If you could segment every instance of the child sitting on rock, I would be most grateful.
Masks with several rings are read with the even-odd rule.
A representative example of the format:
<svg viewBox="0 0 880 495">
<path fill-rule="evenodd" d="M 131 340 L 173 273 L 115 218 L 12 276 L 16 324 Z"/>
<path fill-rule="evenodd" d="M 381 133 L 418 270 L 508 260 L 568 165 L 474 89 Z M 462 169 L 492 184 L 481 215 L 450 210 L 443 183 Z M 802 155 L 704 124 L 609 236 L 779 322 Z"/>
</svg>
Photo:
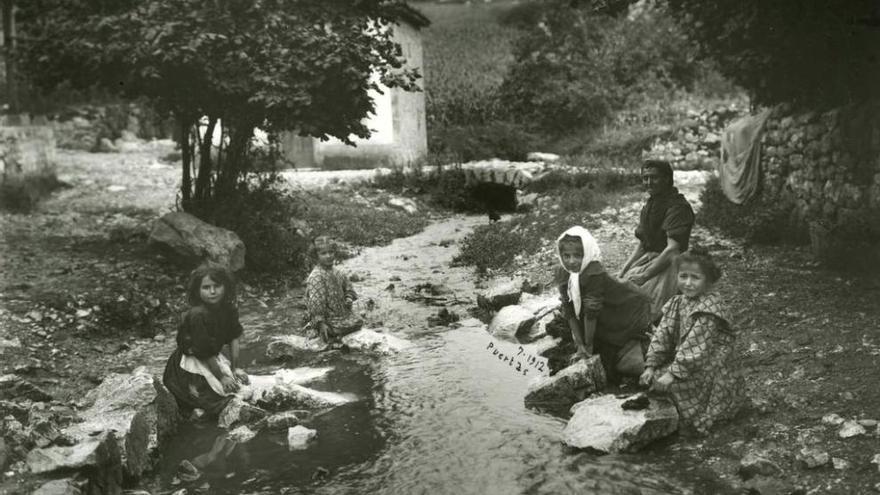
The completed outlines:
<svg viewBox="0 0 880 495">
<path fill-rule="evenodd" d="M 337 255 L 335 243 L 329 238 L 322 236 L 314 239 L 314 248 L 317 255 L 317 264 L 308 277 L 306 283 L 306 296 L 308 316 L 308 328 L 317 332 L 324 342 L 334 347 L 340 346 L 340 338 L 361 328 L 364 322 L 352 312 L 352 304 L 358 298 L 347 276 L 334 267 Z"/>
<path fill-rule="evenodd" d="M 646 368 L 639 381 L 656 391 L 668 393 L 677 407 L 684 428 L 704 435 L 715 422 L 734 416 L 744 402 L 744 381 L 733 365 L 733 347 L 735 336 L 726 309 L 718 295 L 712 291 L 722 272 L 704 250 L 693 248 L 676 259 L 678 287 L 681 293 L 672 297 L 664 306 L 662 319 L 651 340 L 646 359 Z"/>
<path fill-rule="evenodd" d="M 175 397 L 181 409 L 187 413 L 199 408 L 214 416 L 218 415 L 241 385 L 249 382 L 247 374 L 238 367 L 239 344 L 242 328 L 235 303 L 236 295 L 235 279 L 229 270 L 220 266 L 206 264 L 195 269 L 191 274 L 187 291 L 187 299 L 191 307 L 183 316 L 177 334 L 177 347 L 167 361 L 163 377 L 163 383 Z M 222 352 L 225 346 L 229 346 L 229 359 Z"/>
<path fill-rule="evenodd" d="M 600 250 L 596 241 L 587 229 L 577 226 L 569 229 L 559 237 L 557 243 L 559 260 L 565 272 L 561 273 L 559 289 L 565 315 L 570 327 L 578 355 L 582 357 L 590 357 L 594 352 L 599 355 L 606 372 L 613 377 L 616 373 L 637 377 L 642 373 L 644 352 L 647 345 L 651 320 L 651 299 L 632 283 L 618 280 L 607 273 L 601 263 Z"/>
</svg>

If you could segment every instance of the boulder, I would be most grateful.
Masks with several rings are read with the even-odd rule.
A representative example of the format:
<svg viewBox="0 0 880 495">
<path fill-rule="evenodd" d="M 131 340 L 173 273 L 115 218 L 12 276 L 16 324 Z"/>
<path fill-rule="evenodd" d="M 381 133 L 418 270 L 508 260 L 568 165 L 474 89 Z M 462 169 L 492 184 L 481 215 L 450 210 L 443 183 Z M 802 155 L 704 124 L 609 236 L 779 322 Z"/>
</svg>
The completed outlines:
<svg viewBox="0 0 880 495">
<path fill-rule="evenodd" d="M 551 313 L 540 318 L 532 325 L 529 327 L 528 331 L 519 336 L 519 341 L 523 343 L 531 343 L 547 337 L 547 325 L 554 319 L 554 315 Z"/>
<path fill-rule="evenodd" d="M 315 352 L 320 351 L 326 348 L 326 344 L 319 338 L 309 338 L 297 335 L 286 335 L 276 337 L 268 344 L 266 352 L 267 357 L 274 359 L 285 357 L 295 356 L 297 353 L 306 352 Z"/>
<path fill-rule="evenodd" d="M 0 376 L 0 399 L 5 400 L 17 400 L 28 399 L 33 401 L 42 402 L 52 401 L 52 396 L 17 375 L 10 374 Z"/>
<path fill-rule="evenodd" d="M 189 265 L 194 265 L 204 261 L 209 261 L 223 265 L 234 271 L 240 270 L 245 264 L 245 245 L 234 232 L 208 224 L 189 214 L 181 212 L 171 212 L 156 220 L 149 238 L 149 243 L 171 259 Z"/>
<path fill-rule="evenodd" d="M 494 282 L 488 289 L 477 296 L 477 303 L 479 307 L 491 310 L 498 310 L 506 306 L 516 304 L 519 302 L 522 292 L 523 281 L 520 279 L 503 279 Z"/>
<path fill-rule="evenodd" d="M 288 444 L 289 450 L 305 450 L 307 447 L 309 442 L 317 436 L 317 431 L 298 425 L 288 429 Z"/>
<path fill-rule="evenodd" d="M 827 465 L 831 460 L 830 455 L 826 452 L 814 447 L 803 447 L 800 451 L 795 459 L 808 469 L 813 469 Z"/>
<path fill-rule="evenodd" d="M 342 337 L 342 342 L 350 348 L 354 350 L 373 352 L 381 354 L 392 354 L 402 351 L 411 347 L 411 343 L 387 333 L 382 333 L 368 329 L 362 329 Z"/>
<path fill-rule="evenodd" d="M 488 329 L 489 333 L 497 337 L 515 342 L 517 336 L 527 333 L 535 322 L 535 318 L 533 313 L 519 306 L 505 306 L 497 313 L 493 317 Z"/>
<path fill-rule="evenodd" d="M 126 476 L 138 478 L 151 467 L 156 453 L 177 427 L 178 411 L 176 401 L 158 380 L 153 377 L 146 367 L 139 367 L 129 374 L 112 374 L 105 378 L 100 385 L 86 395 L 84 404 L 92 404 L 78 415 L 81 422 L 72 424 L 62 433 L 76 442 L 81 442 L 100 432 L 114 431 Z"/>
<path fill-rule="evenodd" d="M 648 408 L 641 410 L 625 410 L 620 406 L 633 397 L 617 398 L 612 395 L 603 395 L 587 399 L 574 405 L 571 410 L 574 413 L 563 432 L 563 442 L 569 446 L 581 449 L 590 449 L 607 453 L 634 452 L 653 441 L 674 433 L 678 428 L 678 414 L 674 406 L 670 401 L 650 398 Z"/>
<path fill-rule="evenodd" d="M 841 428 L 838 433 L 839 438 L 849 438 L 855 436 L 862 435 L 866 433 L 866 429 L 856 421 L 852 420 L 843 423 Z"/>
<path fill-rule="evenodd" d="M 122 492 L 121 488 L 123 473 L 119 443 L 112 432 L 104 431 L 84 439 L 72 446 L 57 446 L 41 449 L 32 450 L 27 456 L 26 462 L 31 472 L 35 474 L 45 474 L 59 472 L 83 471 L 88 477 L 88 488 L 87 493 L 118 494 Z M 47 490 L 58 487 L 51 485 Z"/>
<path fill-rule="evenodd" d="M 525 397 L 525 404 L 530 405 L 540 405 L 569 406 L 604 388 L 606 384 L 606 376 L 599 357 L 595 355 L 587 359 L 582 359 L 562 370 L 553 376 L 537 378 L 529 384 L 528 391 Z"/>
</svg>

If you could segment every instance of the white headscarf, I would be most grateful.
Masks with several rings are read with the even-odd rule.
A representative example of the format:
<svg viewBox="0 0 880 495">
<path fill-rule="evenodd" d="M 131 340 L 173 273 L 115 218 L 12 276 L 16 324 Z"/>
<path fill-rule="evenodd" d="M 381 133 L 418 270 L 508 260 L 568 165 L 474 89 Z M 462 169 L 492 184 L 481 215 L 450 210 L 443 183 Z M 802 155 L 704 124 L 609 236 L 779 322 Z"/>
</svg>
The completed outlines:
<svg viewBox="0 0 880 495">
<path fill-rule="evenodd" d="M 578 273 L 569 271 L 568 290 L 568 295 L 574 307 L 576 315 L 580 317 L 582 303 L 580 291 L 579 275 L 592 261 L 601 261 L 601 252 L 597 242 L 587 229 L 580 226 L 574 226 L 565 231 L 557 240 L 557 255 L 562 266 L 565 267 L 561 255 L 559 247 L 559 243 L 563 238 L 567 236 L 580 238 L 584 254 Z"/>
</svg>

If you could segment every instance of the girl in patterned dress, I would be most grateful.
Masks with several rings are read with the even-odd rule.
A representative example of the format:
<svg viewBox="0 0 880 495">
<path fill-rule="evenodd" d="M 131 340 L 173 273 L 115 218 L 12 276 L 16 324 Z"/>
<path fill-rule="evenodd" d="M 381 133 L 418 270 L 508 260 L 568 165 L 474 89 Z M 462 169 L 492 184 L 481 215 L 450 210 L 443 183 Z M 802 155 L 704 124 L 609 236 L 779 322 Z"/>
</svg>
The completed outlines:
<svg viewBox="0 0 880 495">
<path fill-rule="evenodd" d="M 640 378 L 640 383 L 660 392 L 668 393 L 677 407 L 683 428 L 703 434 L 716 422 L 733 417 L 744 403 L 744 382 L 734 365 L 733 347 L 735 334 L 725 307 L 717 294 L 712 291 L 722 272 L 704 250 L 693 249 L 677 258 L 679 295 L 674 296 L 665 304 L 660 325 L 654 332 L 646 357 L 646 367 Z"/>
<path fill-rule="evenodd" d="M 363 324 L 362 320 L 352 313 L 352 304 L 358 298 L 347 276 L 334 267 L 336 256 L 335 244 L 327 237 L 319 236 L 314 241 L 318 262 L 308 277 L 306 283 L 306 294 L 308 317 L 308 328 L 315 330 L 326 343 L 335 345 L 339 343 L 339 338 L 360 329 Z"/>
</svg>

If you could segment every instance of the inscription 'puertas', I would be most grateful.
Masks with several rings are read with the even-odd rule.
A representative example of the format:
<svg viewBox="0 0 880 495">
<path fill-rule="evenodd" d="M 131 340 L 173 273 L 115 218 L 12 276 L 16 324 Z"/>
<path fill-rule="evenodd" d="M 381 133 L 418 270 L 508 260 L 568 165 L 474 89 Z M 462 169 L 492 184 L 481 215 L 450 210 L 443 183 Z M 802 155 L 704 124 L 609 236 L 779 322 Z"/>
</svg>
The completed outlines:
<svg viewBox="0 0 880 495">
<path fill-rule="evenodd" d="M 506 363 L 517 372 L 527 377 L 530 370 L 535 369 L 540 373 L 543 373 L 545 368 L 545 362 L 542 360 L 526 352 L 522 346 L 518 346 L 516 354 L 505 353 L 495 346 L 494 342 L 489 342 L 486 348 L 490 353 L 500 361 Z"/>
</svg>

